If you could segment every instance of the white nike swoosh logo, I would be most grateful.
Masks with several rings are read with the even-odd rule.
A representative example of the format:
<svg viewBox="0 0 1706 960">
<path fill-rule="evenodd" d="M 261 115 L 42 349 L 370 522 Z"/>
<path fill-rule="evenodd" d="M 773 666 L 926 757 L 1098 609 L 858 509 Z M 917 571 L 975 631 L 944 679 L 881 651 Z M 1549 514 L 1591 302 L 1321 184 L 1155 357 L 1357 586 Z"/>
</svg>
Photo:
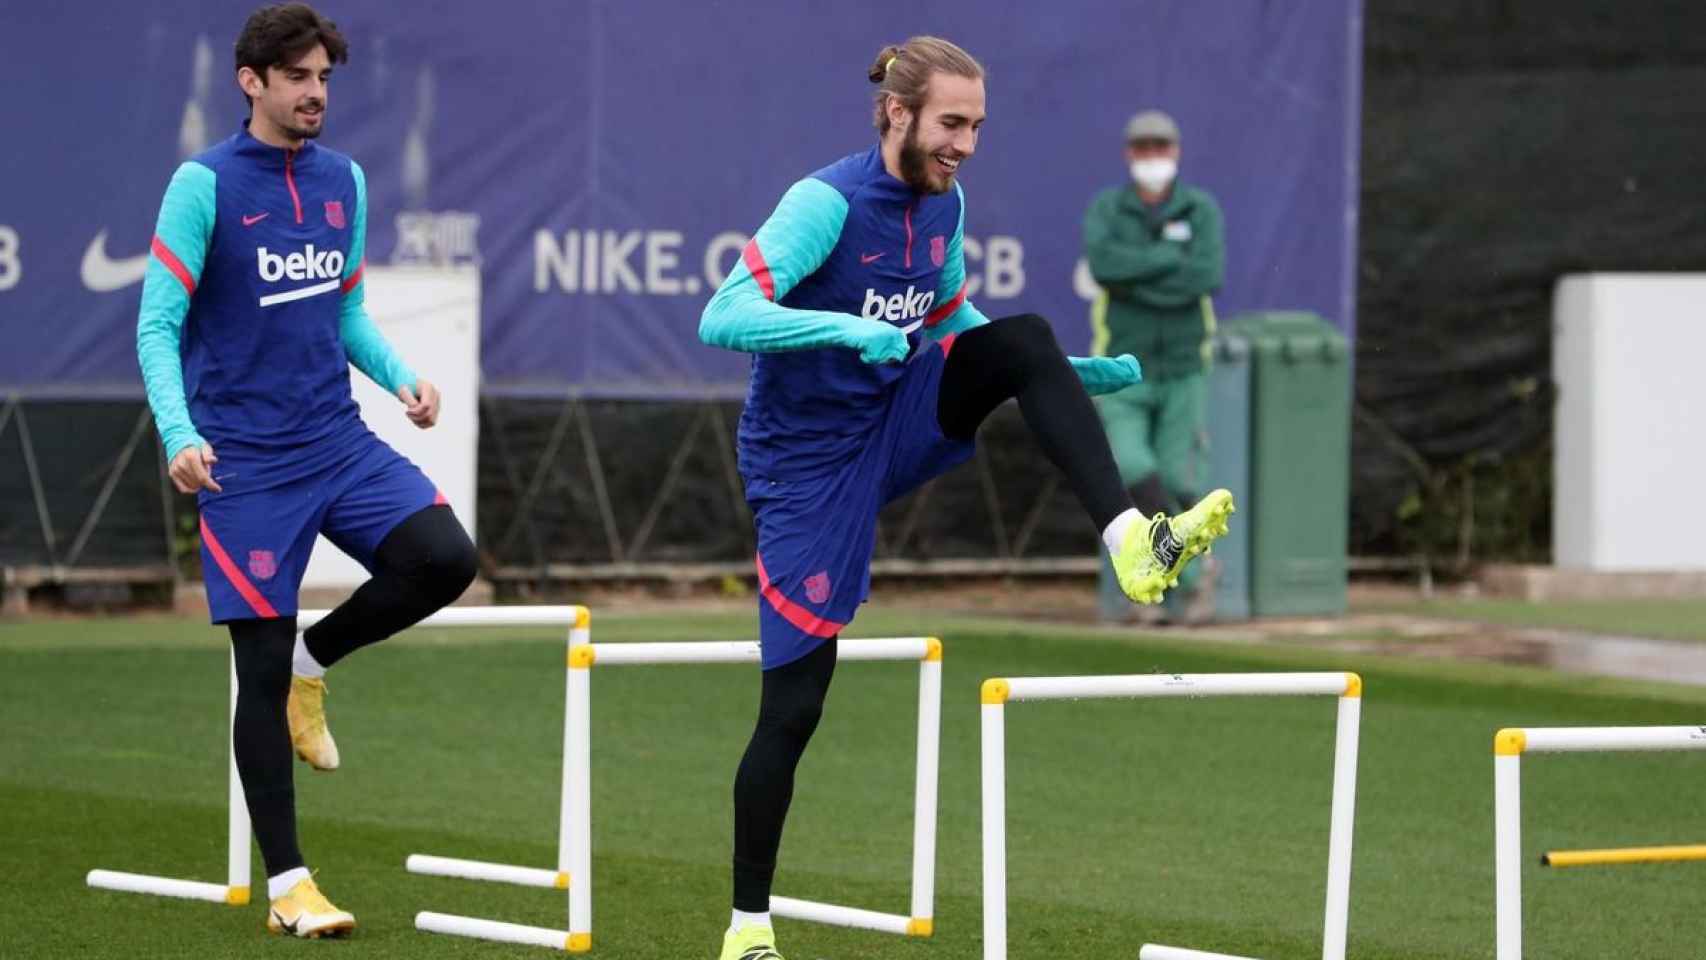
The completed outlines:
<svg viewBox="0 0 1706 960">
<path fill-rule="evenodd" d="M 108 257 L 105 248 L 107 229 L 102 229 L 90 243 L 81 261 L 81 279 L 86 288 L 94 292 L 101 293 L 116 291 L 141 281 L 146 272 L 150 254 L 144 253 L 138 256 L 114 260 Z"/>
</svg>

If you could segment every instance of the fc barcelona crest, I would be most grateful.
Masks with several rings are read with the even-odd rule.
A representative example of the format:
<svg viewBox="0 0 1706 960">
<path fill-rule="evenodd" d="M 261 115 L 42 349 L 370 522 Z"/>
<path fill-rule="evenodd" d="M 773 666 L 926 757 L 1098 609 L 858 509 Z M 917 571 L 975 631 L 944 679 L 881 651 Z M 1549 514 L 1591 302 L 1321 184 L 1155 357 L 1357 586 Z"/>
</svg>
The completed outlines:
<svg viewBox="0 0 1706 960">
<path fill-rule="evenodd" d="M 932 237 L 930 247 L 930 253 L 931 259 L 934 265 L 939 268 L 943 266 L 946 258 L 945 245 L 945 237 L 941 235 Z"/>
<path fill-rule="evenodd" d="M 272 550 L 250 550 L 248 558 L 248 568 L 250 573 L 258 579 L 263 580 L 270 580 L 277 572 L 275 559 Z"/>
<path fill-rule="evenodd" d="M 344 229 L 346 225 L 344 211 L 341 201 L 326 201 L 324 206 L 326 220 L 329 225 L 336 229 Z"/>
</svg>

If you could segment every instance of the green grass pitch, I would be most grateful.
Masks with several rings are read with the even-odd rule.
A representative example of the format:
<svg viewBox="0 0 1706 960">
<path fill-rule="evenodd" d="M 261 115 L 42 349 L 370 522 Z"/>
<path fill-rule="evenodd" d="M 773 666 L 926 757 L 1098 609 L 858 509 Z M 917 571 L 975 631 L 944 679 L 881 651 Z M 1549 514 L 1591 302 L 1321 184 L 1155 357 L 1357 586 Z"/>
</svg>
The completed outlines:
<svg viewBox="0 0 1706 960">
<path fill-rule="evenodd" d="M 411 921 L 422 908 L 552 927 L 566 923 L 563 894 L 406 874 L 404 856 L 424 852 L 550 867 L 554 863 L 562 720 L 562 638 L 549 631 L 416 631 L 356 655 L 332 672 L 329 710 L 345 767 L 331 776 L 296 767 L 303 847 L 325 890 L 361 924 L 348 942 L 310 944 L 267 937 L 261 896 L 246 909 L 88 890 L 82 878 L 94 866 L 218 882 L 224 878 L 226 654 L 222 635 L 196 621 L 141 618 L 49 621 L 0 626 L 0 955 L 9 958 L 301 957 L 400 958 L 547 956 L 545 951 L 420 934 Z M 1366 681 L 1349 944 L 1354 960 L 1460 960 L 1493 956 L 1492 735 L 1502 725 L 1706 723 L 1706 690 L 1569 677 L 1534 670 L 1328 654 L 1291 645 L 1236 647 L 1028 623 L 869 610 L 850 635 L 941 634 L 946 645 L 935 938 L 921 941 L 781 920 L 781 949 L 792 959 L 970 960 L 980 957 L 978 682 L 993 675 L 1357 669 Z M 1277 960 L 1319 956 L 1334 713 L 1330 698 L 1017 704 L 1008 709 L 1009 955 L 1093 960 L 1134 955 L 1145 940 Z M 756 708 L 757 669 L 743 665 L 594 668 L 594 958 L 714 958 L 727 917 L 732 774 Z M 1706 841 L 1700 801 L 1706 758 L 1694 755 L 1542 756 L 1524 762 L 1525 920 L 1531 958 L 1674 958 L 1706 955 L 1700 864 L 1547 872 L 1536 863 L 1542 849 Z M 907 664 L 843 664 L 821 729 L 802 766 L 776 892 L 903 914 L 907 906 L 917 671 Z M 599 616 L 595 641 L 749 638 L 751 615 Z"/>
</svg>

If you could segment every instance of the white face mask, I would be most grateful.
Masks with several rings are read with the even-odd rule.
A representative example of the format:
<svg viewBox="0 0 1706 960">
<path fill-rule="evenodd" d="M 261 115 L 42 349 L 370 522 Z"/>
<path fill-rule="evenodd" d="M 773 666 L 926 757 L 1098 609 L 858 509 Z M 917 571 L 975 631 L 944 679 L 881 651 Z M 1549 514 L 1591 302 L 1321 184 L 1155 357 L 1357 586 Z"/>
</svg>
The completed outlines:
<svg viewBox="0 0 1706 960">
<path fill-rule="evenodd" d="M 1151 192 L 1160 192 L 1166 189 L 1175 179 L 1177 172 L 1177 161 L 1164 157 L 1131 161 L 1130 172 L 1133 179 L 1142 189 Z"/>
</svg>

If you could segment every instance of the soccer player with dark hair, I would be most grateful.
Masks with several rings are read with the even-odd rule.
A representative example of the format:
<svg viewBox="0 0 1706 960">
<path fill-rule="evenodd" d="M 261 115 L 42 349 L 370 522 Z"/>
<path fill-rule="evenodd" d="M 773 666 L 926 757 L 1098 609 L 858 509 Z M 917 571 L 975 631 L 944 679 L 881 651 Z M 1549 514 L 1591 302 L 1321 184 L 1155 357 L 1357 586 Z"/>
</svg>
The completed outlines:
<svg viewBox="0 0 1706 960">
<path fill-rule="evenodd" d="M 320 770 L 336 769 L 339 758 L 324 717 L 325 671 L 349 653 L 407 627 L 457 598 L 475 577 L 475 548 L 440 492 L 419 468 L 374 436 L 361 419 L 348 382 L 350 364 L 399 399 L 409 420 L 424 430 L 436 423 L 440 394 L 430 381 L 416 375 L 382 337 L 364 308 L 365 179 L 352 159 L 314 144 L 323 127 L 333 64 L 347 62 L 347 43 L 336 26 L 303 3 L 264 7 L 249 17 L 235 46 L 236 81 L 251 108 L 241 131 L 178 167 L 164 194 L 144 283 L 137 338 L 144 383 L 177 490 L 198 495 L 203 568 L 212 620 L 229 627 L 238 682 L 232 748 L 268 880 L 268 930 L 306 938 L 346 933 L 356 921 L 321 895 L 297 844 L 291 750 Z M 316 537 L 321 532 L 373 575 L 326 618 L 297 636 L 298 588 Z"/>
<path fill-rule="evenodd" d="M 737 773 L 734 789 L 733 915 L 720 960 L 780 960 L 768 912 L 771 883 L 797 764 L 818 723 L 836 662 L 836 640 L 866 596 L 879 508 L 971 457 L 978 425 L 1002 402 L 1014 398 L 1041 449 L 1062 473 L 1102 535 L 1125 593 L 1139 603 L 1157 603 L 1184 566 L 1226 531 L 1232 496 L 1218 489 L 1178 516 L 1140 515 L 1125 492 L 1089 394 L 1116 391 L 1141 380 L 1134 357 L 1071 359 L 1062 352 L 1046 319 L 1030 314 L 989 321 L 967 300 L 963 254 L 964 199 L 955 176 L 974 151 L 985 115 L 984 68 L 963 49 L 937 37 L 918 37 L 880 51 L 867 76 L 874 85 L 878 145 L 823 168 L 790 187 L 705 309 L 699 333 L 707 344 L 754 354 L 748 397 L 739 428 L 739 463 L 757 528 L 762 684 L 758 721 Z"/>
</svg>

